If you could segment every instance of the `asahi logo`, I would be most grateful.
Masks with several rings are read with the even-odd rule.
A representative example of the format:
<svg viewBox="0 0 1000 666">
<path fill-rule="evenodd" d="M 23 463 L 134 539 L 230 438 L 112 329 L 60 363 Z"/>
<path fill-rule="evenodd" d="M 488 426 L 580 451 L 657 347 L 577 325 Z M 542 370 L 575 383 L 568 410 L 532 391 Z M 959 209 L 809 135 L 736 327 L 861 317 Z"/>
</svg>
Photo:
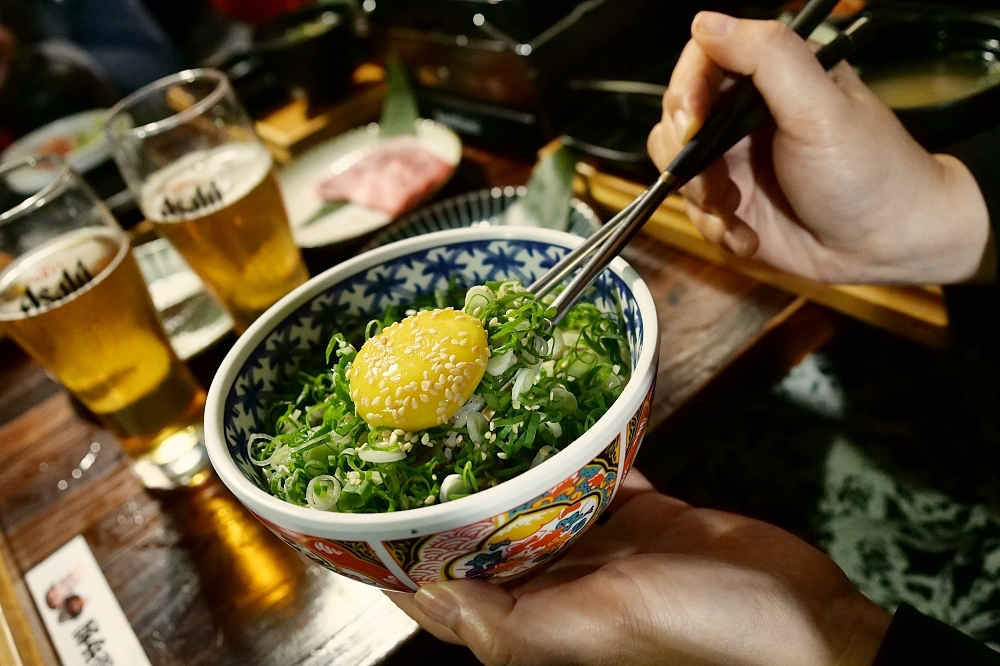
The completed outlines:
<svg viewBox="0 0 1000 666">
<path fill-rule="evenodd" d="M 59 281 L 54 287 L 46 287 L 35 289 L 29 286 L 25 287 L 25 291 L 21 299 L 20 308 L 23 314 L 27 315 L 34 310 L 44 308 L 60 301 L 81 289 L 93 280 L 93 276 L 83 263 L 82 260 L 78 260 L 75 269 L 62 269 Z"/>
<path fill-rule="evenodd" d="M 184 189 L 189 191 L 172 199 L 168 194 L 164 199 L 161 206 L 161 218 L 168 218 L 195 213 L 207 208 L 213 207 L 222 202 L 223 196 L 217 184 L 213 181 L 205 185 L 198 185 L 194 187 L 194 191 L 191 195 L 188 187 Z"/>
</svg>

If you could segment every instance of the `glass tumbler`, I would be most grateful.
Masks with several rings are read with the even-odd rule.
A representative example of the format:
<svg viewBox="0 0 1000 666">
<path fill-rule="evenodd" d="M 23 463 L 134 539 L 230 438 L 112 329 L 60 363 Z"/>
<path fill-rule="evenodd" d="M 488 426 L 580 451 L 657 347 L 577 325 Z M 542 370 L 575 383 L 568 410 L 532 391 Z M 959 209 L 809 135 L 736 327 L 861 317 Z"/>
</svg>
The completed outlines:
<svg viewBox="0 0 1000 666">
<path fill-rule="evenodd" d="M 71 168 L 58 157 L 21 160 L 0 166 L 0 229 L 0 327 L 118 436 L 145 486 L 166 489 L 197 483 L 207 477 L 208 461 L 201 434 L 205 393 L 175 354 L 163 329 L 125 234 L 104 205 Z"/>
<path fill-rule="evenodd" d="M 212 69 L 184 71 L 153 83 L 123 99 L 106 115 L 105 128 L 116 161 L 144 214 L 173 245 L 232 316 L 238 333 L 243 331 L 272 304 L 308 279 L 307 269 L 293 237 L 270 153 L 257 137 L 247 113 L 236 99 L 225 75 Z"/>
</svg>

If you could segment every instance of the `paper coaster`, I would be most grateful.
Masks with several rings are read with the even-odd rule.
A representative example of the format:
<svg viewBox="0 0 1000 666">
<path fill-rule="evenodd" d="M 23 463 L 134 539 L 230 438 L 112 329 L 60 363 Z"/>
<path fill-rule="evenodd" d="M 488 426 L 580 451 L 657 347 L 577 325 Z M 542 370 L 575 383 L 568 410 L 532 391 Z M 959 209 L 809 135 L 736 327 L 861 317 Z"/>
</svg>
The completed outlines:
<svg viewBox="0 0 1000 666">
<path fill-rule="evenodd" d="M 55 647 L 64 666 L 150 666 L 148 659 L 83 536 L 77 536 L 27 573 L 25 579 Z"/>
</svg>

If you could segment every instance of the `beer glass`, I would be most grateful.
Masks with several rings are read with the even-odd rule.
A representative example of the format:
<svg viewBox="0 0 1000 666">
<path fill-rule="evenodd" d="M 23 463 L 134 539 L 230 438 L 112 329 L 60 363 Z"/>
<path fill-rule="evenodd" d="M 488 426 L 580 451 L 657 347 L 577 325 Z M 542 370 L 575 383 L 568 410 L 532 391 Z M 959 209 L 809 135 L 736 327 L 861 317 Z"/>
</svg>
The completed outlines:
<svg viewBox="0 0 1000 666">
<path fill-rule="evenodd" d="M 153 83 L 120 101 L 107 115 L 104 126 L 115 158 L 144 215 L 169 240 L 230 313 L 240 333 L 273 303 L 308 279 L 308 273 L 293 238 L 271 156 L 256 135 L 248 115 L 235 98 L 228 79 L 218 71 L 203 69 L 181 72 Z"/>
<path fill-rule="evenodd" d="M 208 461 L 201 430 L 205 393 L 176 354 L 163 330 L 127 238 L 104 205 L 61 158 L 29 158 L 0 166 L 0 312 L 0 327 L 117 435 L 146 487 L 169 488 L 196 483 L 207 477 Z"/>
</svg>

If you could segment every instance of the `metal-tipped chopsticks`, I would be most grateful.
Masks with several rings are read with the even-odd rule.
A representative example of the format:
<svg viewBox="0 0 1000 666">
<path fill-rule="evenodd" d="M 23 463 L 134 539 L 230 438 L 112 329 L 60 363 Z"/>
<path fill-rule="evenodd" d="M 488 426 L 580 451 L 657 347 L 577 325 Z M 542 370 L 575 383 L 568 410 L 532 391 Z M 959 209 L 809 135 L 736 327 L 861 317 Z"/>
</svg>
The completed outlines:
<svg viewBox="0 0 1000 666">
<path fill-rule="evenodd" d="M 557 324 L 606 265 L 616 256 L 669 195 L 684 185 L 770 117 L 762 98 L 748 78 L 734 85 L 725 101 L 655 183 L 607 224 L 559 262 L 529 288 L 538 298 L 547 293 L 583 263 L 583 268 L 553 303 L 556 310 L 553 325 Z M 859 45 L 870 36 L 870 24 L 867 18 L 859 20 L 816 54 L 824 69 L 829 69 L 855 52 Z M 830 0 L 814 0 L 798 16 L 792 26 L 800 35 L 809 36 L 837 2 Z"/>
</svg>

